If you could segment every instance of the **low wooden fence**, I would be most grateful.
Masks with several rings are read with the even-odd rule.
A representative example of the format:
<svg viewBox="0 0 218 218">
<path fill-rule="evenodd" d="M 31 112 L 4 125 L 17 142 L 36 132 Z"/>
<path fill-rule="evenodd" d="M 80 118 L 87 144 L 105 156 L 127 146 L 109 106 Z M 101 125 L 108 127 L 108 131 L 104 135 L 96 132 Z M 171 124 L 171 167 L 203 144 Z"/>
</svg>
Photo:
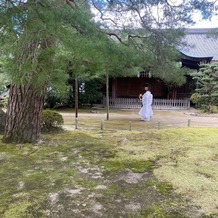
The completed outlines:
<svg viewBox="0 0 218 218">
<path fill-rule="evenodd" d="M 156 109 L 189 109 L 190 107 L 190 99 L 154 99 L 153 102 L 153 108 Z"/>
<path fill-rule="evenodd" d="M 180 110 L 185 109 L 189 109 L 190 107 L 190 99 L 153 99 L 153 109 L 165 110 L 174 109 L 178 109 Z M 137 98 L 109 98 L 109 104 L 110 108 L 129 109 L 137 109 L 141 107 L 141 103 L 139 99 Z M 106 105 L 105 103 L 106 101 L 104 97 L 103 103 L 104 107 Z"/>
</svg>

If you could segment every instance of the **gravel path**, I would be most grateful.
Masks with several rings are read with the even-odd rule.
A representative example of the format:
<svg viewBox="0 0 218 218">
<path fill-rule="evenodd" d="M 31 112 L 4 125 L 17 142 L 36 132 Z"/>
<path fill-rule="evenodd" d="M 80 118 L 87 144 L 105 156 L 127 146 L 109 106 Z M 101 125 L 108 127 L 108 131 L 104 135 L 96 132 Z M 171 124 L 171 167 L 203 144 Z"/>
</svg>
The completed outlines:
<svg viewBox="0 0 218 218">
<path fill-rule="evenodd" d="M 197 127 L 218 127 L 218 114 L 204 114 L 199 111 L 194 109 L 188 110 L 154 110 L 154 115 L 151 121 L 145 124 L 150 128 L 158 128 L 158 121 L 160 124 L 161 128 L 174 128 L 190 126 Z M 110 117 L 109 122 L 115 122 L 118 124 L 125 123 L 132 122 L 136 128 L 141 128 L 145 125 L 143 121 L 140 121 L 140 118 L 138 114 L 138 110 L 120 110 L 110 112 Z M 99 110 L 94 111 L 90 110 L 90 112 L 83 112 L 79 113 L 78 121 L 85 122 L 89 120 L 91 123 L 91 120 L 96 122 L 100 124 L 100 120 L 106 120 L 106 113 L 103 111 L 97 111 Z M 64 118 L 64 129 L 71 130 L 75 129 L 74 115 L 73 111 L 72 113 L 68 112 L 61 112 Z"/>
</svg>

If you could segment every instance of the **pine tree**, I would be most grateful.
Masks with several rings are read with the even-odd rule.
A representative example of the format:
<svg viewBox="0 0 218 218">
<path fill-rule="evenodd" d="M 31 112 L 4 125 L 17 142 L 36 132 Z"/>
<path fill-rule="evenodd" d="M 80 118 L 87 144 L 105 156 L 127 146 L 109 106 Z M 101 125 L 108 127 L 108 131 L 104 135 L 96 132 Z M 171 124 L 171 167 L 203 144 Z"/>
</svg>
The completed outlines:
<svg viewBox="0 0 218 218">
<path fill-rule="evenodd" d="M 199 72 L 195 73 L 192 74 L 193 78 L 196 82 L 196 87 L 195 91 L 198 95 L 198 99 L 194 102 L 201 104 L 198 106 L 205 108 L 210 111 L 210 109 L 214 106 L 218 106 L 218 63 L 215 63 L 211 64 L 202 64 Z M 197 95 L 194 93 L 192 97 L 192 99 L 196 98 Z"/>
<path fill-rule="evenodd" d="M 45 97 L 48 87 L 53 88 L 59 91 L 66 89 L 67 69 L 71 61 L 75 77 L 82 76 L 88 77 L 97 75 L 113 76 L 121 74 L 124 75 L 131 74 L 140 68 L 150 67 L 154 67 L 153 73 L 160 77 L 161 70 L 154 66 L 161 66 L 161 69 L 168 69 L 162 78 L 168 78 L 167 71 L 172 68 L 163 67 L 171 60 L 174 52 L 169 52 L 171 47 L 174 47 L 178 41 L 178 37 L 169 37 L 169 35 L 159 31 L 162 27 L 177 27 L 178 21 L 189 23 L 191 22 L 191 8 L 204 9 L 204 5 L 211 6 L 204 2 L 200 5 L 196 3 L 203 1 L 185 1 L 185 6 L 186 12 L 182 11 L 182 7 L 177 7 L 171 6 L 166 0 L 156 1 L 106 1 L 92 1 L 90 2 L 80 0 L 76 1 L 72 0 L 61 1 L 57 0 L 15 0 L 11 1 L 5 0 L 0 1 L 0 48 L 7 60 L 5 64 L 5 70 L 8 74 L 9 80 L 11 84 L 9 102 L 7 110 L 6 125 L 3 142 L 34 142 L 38 140 L 40 135 L 40 126 L 41 114 Z M 111 33 L 105 23 L 94 23 L 93 18 L 90 12 L 90 7 L 89 3 L 94 7 L 99 9 L 101 16 L 107 10 L 112 11 L 116 11 L 117 17 L 111 22 L 117 25 Z M 120 20 L 117 18 L 127 12 L 133 12 L 132 19 L 137 13 L 141 27 L 147 31 L 142 34 L 134 34 L 135 30 L 130 31 L 130 26 L 126 25 L 121 27 L 115 21 Z M 164 20 L 153 19 L 152 14 L 148 11 L 155 6 L 161 6 L 164 13 Z M 207 10 L 203 10 L 206 16 L 211 7 L 207 7 Z M 122 30 L 121 35 L 117 34 L 116 30 Z M 136 48 L 136 53 L 130 48 Z M 143 61 L 139 65 L 139 60 L 147 60 Z M 134 39 L 140 39 L 138 42 Z"/>
<path fill-rule="evenodd" d="M 77 54 L 81 53 L 80 48 L 85 47 L 77 40 L 82 40 L 83 36 L 88 38 L 94 25 L 90 25 L 90 17 L 71 1 L 62 2 L 49 0 L 39 1 L 27 0 L 29 1 L 15 1 L 11 2 L 5 1 L 5 5 L 1 5 L 0 23 L 2 28 L 1 43 L 4 44 L 4 53 L 8 58 L 6 65 L 10 74 L 10 80 L 11 84 L 9 101 L 7 111 L 5 132 L 3 142 L 34 142 L 38 140 L 40 135 L 41 123 L 40 124 L 42 110 L 46 93 L 48 87 L 59 89 L 64 89 L 67 76 L 66 72 L 67 54 L 68 51 L 61 49 L 68 46 L 77 46 Z"/>
</svg>

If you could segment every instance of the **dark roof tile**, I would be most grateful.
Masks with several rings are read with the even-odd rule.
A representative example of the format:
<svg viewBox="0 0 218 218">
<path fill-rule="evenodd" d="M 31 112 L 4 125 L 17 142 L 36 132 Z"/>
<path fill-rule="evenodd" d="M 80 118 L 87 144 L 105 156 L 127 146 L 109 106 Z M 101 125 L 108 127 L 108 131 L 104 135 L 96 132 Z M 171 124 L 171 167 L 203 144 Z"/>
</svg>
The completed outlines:
<svg viewBox="0 0 218 218">
<path fill-rule="evenodd" d="M 184 54 L 189 56 L 198 57 L 213 57 L 212 61 L 218 61 L 218 34 L 216 37 L 209 34 L 213 31 L 218 30 L 218 29 L 210 29 L 204 28 L 202 29 L 186 29 L 186 34 L 183 39 L 183 42 L 187 45 L 180 47 L 180 51 Z"/>
</svg>

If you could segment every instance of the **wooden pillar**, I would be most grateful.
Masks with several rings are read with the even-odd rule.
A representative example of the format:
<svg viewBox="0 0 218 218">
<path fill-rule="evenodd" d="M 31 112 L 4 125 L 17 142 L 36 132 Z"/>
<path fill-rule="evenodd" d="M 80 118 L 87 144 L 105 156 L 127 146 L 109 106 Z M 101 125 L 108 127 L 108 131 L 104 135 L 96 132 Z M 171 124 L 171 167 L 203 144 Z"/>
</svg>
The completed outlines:
<svg viewBox="0 0 218 218">
<path fill-rule="evenodd" d="M 106 109 L 107 113 L 106 120 L 109 120 L 109 76 L 107 72 L 106 75 Z"/>
<path fill-rule="evenodd" d="M 176 99 L 177 94 L 177 90 L 174 88 L 172 91 L 172 99 Z"/>
<path fill-rule="evenodd" d="M 76 73 L 75 76 L 75 118 L 78 118 L 78 78 Z"/>
<path fill-rule="evenodd" d="M 117 96 L 117 78 L 113 79 L 112 80 L 112 85 L 111 83 L 112 87 L 112 98 L 116 98 Z"/>
</svg>

